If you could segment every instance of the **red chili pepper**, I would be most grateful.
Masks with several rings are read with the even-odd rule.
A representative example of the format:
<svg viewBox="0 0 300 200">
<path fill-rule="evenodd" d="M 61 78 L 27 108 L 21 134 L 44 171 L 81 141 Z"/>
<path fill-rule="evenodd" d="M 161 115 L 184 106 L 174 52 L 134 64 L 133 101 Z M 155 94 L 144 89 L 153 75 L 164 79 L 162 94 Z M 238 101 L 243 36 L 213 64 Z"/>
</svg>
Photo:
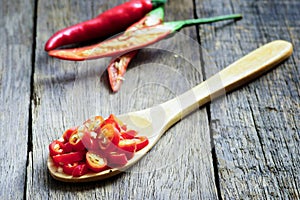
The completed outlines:
<svg viewBox="0 0 300 200">
<path fill-rule="evenodd" d="M 69 141 L 54 140 L 49 146 L 50 155 L 54 163 L 58 167 L 62 167 L 64 173 L 77 177 L 81 176 L 89 172 L 89 171 L 98 172 L 114 167 L 121 167 L 127 164 L 128 160 L 134 156 L 135 152 L 145 147 L 148 143 L 148 139 L 143 136 L 137 136 L 137 132 L 133 130 L 126 130 L 126 127 L 115 115 L 111 114 L 105 121 L 101 116 L 97 116 L 84 122 L 84 124 L 75 129 L 68 129 L 62 136 L 69 138 Z M 73 134 L 70 136 L 69 132 Z"/>
<path fill-rule="evenodd" d="M 85 21 L 75 25 L 68 27 L 57 32 L 46 42 L 45 46 L 45 50 L 48 51 L 56 48 L 61 46 L 81 42 L 98 38 L 102 38 L 114 35 L 124 30 L 129 26 L 140 19 L 155 7 L 165 2 L 165 0 L 132 0 L 112 8 L 102 13 L 96 17 L 92 19 Z"/>
<path fill-rule="evenodd" d="M 182 21 L 168 22 L 158 25 L 150 27 L 146 27 L 135 31 L 126 32 L 126 35 L 121 35 L 106 41 L 102 42 L 98 44 L 80 48 L 69 49 L 63 50 L 51 50 L 48 55 L 62 59 L 71 60 L 77 60 L 77 61 L 89 59 L 94 59 L 104 57 L 112 57 L 121 55 L 129 52 L 135 50 L 148 46 L 161 40 L 165 38 L 169 35 L 177 31 L 186 26 L 208 23 L 225 20 L 232 19 L 240 19 L 242 15 L 236 14 L 238 15 L 229 15 L 210 18 L 196 19 L 184 20 Z"/>
<path fill-rule="evenodd" d="M 107 162 L 106 158 L 105 158 L 98 154 L 88 151 L 86 154 L 86 161 L 88 168 L 95 172 L 99 172 L 104 170 L 107 169 Z"/>
<path fill-rule="evenodd" d="M 110 152 L 110 154 L 108 156 L 108 163 L 109 167 L 121 167 L 127 164 L 128 160 L 127 161 L 127 156 L 123 153 L 114 152 Z"/>
<path fill-rule="evenodd" d="M 100 150 L 107 152 L 110 151 L 114 150 L 117 146 L 120 140 L 120 135 L 119 131 L 115 128 L 113 124 L 107 124 L 102 127 L 101 126 L 101 130 L 97 136 L 99 143 Z"/>
<path fill-rule="evenodd" d="M 69 141 L 70 136 L 75 132 L 77 131 L 77 127 L 73 127 L 68 129 L 63 133 L 63 138 L 65 141 Z"/>
<path fill-rule="evenodd" d="M 80 163 L 76 162 L 74 163 L 70 163 L 63 165 L 63 172 L 67 174 L 72 175 L 73 171 L 79 164 Z"/>
<path fill-rule="evenodd" d="M 149 141 L 147 137 L 143 136 L 136 136 L 138 137 L 134 137 L 134 139 L 136 142 L 136 151 L 138 151 L 142 149 L 148 145 L 149 143 Z"/>
<path fill-rule="evenodd" d="M 77 151 L 81 151 L 85 149 L 85 147 L 83 143 L 82 142 L 81 137 L 78 132 L 76 132 L 72 134 L 69 139 L 69 143 L 72 145 L 73 149 Z"/>
<path fill-rule="evenodd" d="M 137 131 L 133 130 L 129 130 L 121 133 L 121 137 L 124 139 L 135 139 L 133 138 L 137 135 Z"/>
<path fill-rule="evenodd" d="M 117 92 L 120 88 L 125 73 L 128 66 L 130 62 L 136 55 L 138 51 L 139 50 L 135 50 L 135 51 L 130 52 L 118 57 L 111 60 L 109 65 L 107 69 L 108 71 L 109 80 L 111 88 L 113 92 Z M 159 7 L 150 12 L 143 18 L 139 21 L 131 26 L 127 29 L 126 30 L 130 35 L 130 31 L 132 31 L 146 27 L 154 26 L 162 23 L 164 18 L 164 11 L 163 7 Z M 126 32 L 123 34 L 126 35 Z"/>
<path fill-rule="evenodd" d="M 78 162 L 83 160 L 84 156 L 84 152 L 72 152 L 64 154 L 59 154 L 52 157 L 54 162 L 61 165 L 65 165 L 66 164 Z"/>
<path fill-rule="evenodd" d="M 87 164 L 79 164 L 79 165 L 75 167 L 72 173 L 73 176 L 75 177 L 79 177 L 87 173 L 88 173 L 89 169 L 88 171 L 88 167 Z"/>
<path fill-rule="evenodd" d="M 65 145 L 61 142 L 57 140 L 54 140 L 49 146 L 50 157 L 51 156 L 53 156 L 64 153 L 64 151 Z"/>
</svg>

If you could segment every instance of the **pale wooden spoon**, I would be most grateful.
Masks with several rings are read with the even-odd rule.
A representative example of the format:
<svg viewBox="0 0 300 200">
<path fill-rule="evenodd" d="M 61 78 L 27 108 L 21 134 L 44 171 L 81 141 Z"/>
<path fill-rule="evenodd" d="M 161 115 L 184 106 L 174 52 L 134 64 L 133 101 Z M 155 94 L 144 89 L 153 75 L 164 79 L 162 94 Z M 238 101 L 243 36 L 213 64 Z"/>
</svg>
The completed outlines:
<svg viewBox="0 0 300 200">
<path fill-rule="evenodd" d="M 118 116 L 130 129 L 134 129 L 138 131 L 140 135 L 146 135 L 149 139 L 149 145 L 135 154 L 135 155 L 124 167 L 111 169 L 98 173 L 91 173 L 78 177 L 73 177 L 60 172 L 53 163 L 51 158 L 48 159 L 48 168 L 52 177 L 58 180 L 66 182 L 84 182 L 100 180 L 113 176 L 125 170 L 133 165 L 147 153 L 158 141 L 168 128 L 188 114 L 205 104 L 211 101 L 211 100 L 237 88 L 259 76 L 274 67 L 287 58 L 292 54 L 293 48 L 291 43 L 282 40 L 278 40 L 267 44 L 255 50 L 227 67 L 212 77 L 179 96 L 157 106 L 143 110 L 129 113 Z"/>
</svg>

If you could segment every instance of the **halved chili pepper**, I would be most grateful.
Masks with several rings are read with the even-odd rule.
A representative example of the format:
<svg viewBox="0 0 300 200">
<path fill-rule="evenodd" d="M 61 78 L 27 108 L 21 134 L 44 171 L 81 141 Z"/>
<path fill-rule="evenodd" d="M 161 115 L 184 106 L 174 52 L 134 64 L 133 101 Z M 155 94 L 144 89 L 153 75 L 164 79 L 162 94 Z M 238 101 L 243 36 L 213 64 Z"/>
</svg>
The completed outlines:
<svg viewBox="0 0 300 200">
<path fill-rule="evenodd" d="M 136 55 L 138 51 L 139 50 L 135 50 L 135 51 L 130 52 L 120 56 L 111 60 L 109 65 L 107 69 L 108 71 L 109 80 L 111 88 L 113 92 L 117 92 L 120 88 L 125 73 L 128 66 L 130 62 Z M 128 33 L 129 35 L 131 30 L 132 31 L 146 27 L 149 27 L 157 25 L 162 23 L 164 18 L 164 8 L 162 7 L 158 7 L 150 12 L 143 18 L 139 21 L 131 26 L 125 31 L 124 35 Z"/>
<path fill-rule="evenodd" d="M 102 13 L 96 17 L 92 19 L 85 21 L 75 25 L 68 27 L 57 32 L 46 42 L 45 46 L 45 50 L 48 51 L 56 48 L 61 46 L 81 42 L 98 38 L 102 38 L 114 35 L 124 30 L 129 26 L 137 21 L 154 8 L 163 3 L 165 3 L 165 0 L 132 0 L 112 8 Z"/>
<path fill-rule="evenodd" d="M 59 50 L 55 50 L 49 51 L 49 55 L 55 57 L 62 59 L 71 60 L 77 60 L 77 61 L 89 59 L 94 59 L 104 57 L 112 57 L 121 55 L 129 52 L 134 50 L 143 48 L 159 41 L 165 38 L 176 31 L 177 31 L 184 27 L 199 24 L 210 23 L 218 21 L 233 19 L 236 20 L 242 17 L 240 14 L 236 14 L 232 15 L 228 15 L 209 18 L 196 19 L 184 20 L 180 21 L 168 22 L 158 25 L 150 27 L 147 27 L 133 31 L 127 32 L 126 33 L 125 37 L 122 35 L 116 37 L 97 44 L 85 47 L 71 49 Z"/>
</svg>

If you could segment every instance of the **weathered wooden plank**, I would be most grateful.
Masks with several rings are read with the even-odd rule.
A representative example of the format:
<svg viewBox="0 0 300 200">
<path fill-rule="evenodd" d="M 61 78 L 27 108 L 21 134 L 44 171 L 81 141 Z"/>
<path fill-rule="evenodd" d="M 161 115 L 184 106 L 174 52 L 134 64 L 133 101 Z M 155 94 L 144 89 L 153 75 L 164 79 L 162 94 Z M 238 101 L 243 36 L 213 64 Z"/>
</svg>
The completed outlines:
<svg viewBox="0 0 300 200">
<path fill-rule="evenodd" d="M 299 52 L 295 51 L 292 57 L 279 67 L 253 83 L 211 104 L 211 125 L 218 164 L 221 196 L 225 199 L 267 199 L 271 198 L 282 199 L 299 199 L 299 147 Z M 244 19 L 236 23 L 228 24 L 224 23 L 211 25 L 200 28 L 200 36 L 203 47 L 207 49 L 209 54 L 215 61 L 220 69 L 224 67 L 248 52 L 267 42 L 278 39 L 284 39 L 292 42 L 295 46 L 299 45 L 299 22 L 294 18 L 299 18 L 299 1 L 222 1 L 197 1 L 197 15 L 217 15 L 235 12 L 244 14 Z M 211 75 L 211 70 L 206 69 L 207 76 Z"/>
<path fill-rule="evenodd" d="M 33 107 L 33 135 L 32 139 L 33 147 L 32 158 L 29 163 L 27 189 L 27 197 L 33 196 L 39 199 L 60 199 L 64 198 L 81 199 L 194 199 L 202 198 L 213 199 L 217 197 L 211 154 L 210 138 L 207 114 L 204 109 L 197 111 L 173 127 L 162 139 L 150 153 L 129 171 L 111 179 L 99 182 L 83 184 L 67 184 L 58 182 L 52 179 L 47 172 L 46 161 L 48 154 L 47 145 L 54 139 L 60 136 L 65 129 L 81 123 L 89 117 L 98 114 L 107 116 L 111 113 L 117 114 L 140 109 L 161 103 L 179 94 L 202 80 L 202 73 L 199 54 L 199 47 L 195 41 L 197 37 L 194 27 L 185 29 L 178 36 L 141 51 L 128 70 L 125 81 L 120 92 L 114 94 L 110 92 L 107 81 L 107 74 L 102 72 L 110 59 L 81 62 L 70 62 L 49 58 L 43 50 L 44 41 L 56 30 L 91 17 L 106 9 L 125 1 L 39 1 L 37 31 L 37 43 L 34 80 L 34 93 L 35 99 Z M 193 18 L 193 2 L 189 0 L 183 1 L 170 1 L 166 7 L 167 20 Z"/>
<path fill-rule="evenodd" d="M 31 62 L 33 39 L 33 22 L 34 4 L 30 1 L 26 1 L 18 2 L 13 0 L 11 1 L 1 1 L 0 12 L 0 41 L 1 45 L 0 52 L 0 139 L 1 148 L 0 155 L 0 164 L 1 168 L 0 173 L 0 199 L 22 199 L 25 187 L 26 175 L 26 165 L 28 145 L 28 131 L 30 128 L 28 124 L 29 120 L 30 85 L 32 66 Z"/>
</svg>

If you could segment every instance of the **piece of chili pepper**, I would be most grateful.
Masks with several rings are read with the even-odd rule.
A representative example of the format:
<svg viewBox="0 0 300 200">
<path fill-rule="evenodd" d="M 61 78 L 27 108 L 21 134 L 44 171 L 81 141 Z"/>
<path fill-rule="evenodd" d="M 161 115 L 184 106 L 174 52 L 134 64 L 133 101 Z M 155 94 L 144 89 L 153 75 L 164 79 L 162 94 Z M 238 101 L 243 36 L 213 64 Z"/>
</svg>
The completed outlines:
<svg viewBox="0 0 300 200">
<path fill-rule="evenodd" d="M 78 61 L 90 59 L 94 59 L 104 57 L 112 57 L 121 55 L 129 52 L 135 50 L 148 46 L 161 40 L 165 38 L 176 31 L 178 31 L 182 28 L 186 26 L 209 23 L 225 20 L 233 19 L 235 20 L 243 18 L 240 14 L 235 14 L 233 15 L 228 15 L 209 18 L 195 19 L 184 20 L 180 21 L 168 22 L 158 25 L 150 27 L 146 27 L 135 31 L 130 31 L 130 34 L 122 35 L 116 37 L 97 44 L 85 47 L 71 49 L 59 50 L 55 50 L 49 51 L 49 55 L 61 59 Z"/>
<path fill-rule="evenodd" d="M 142 18 L 145 15 L 154 8 L 164 3 L 167 0 L 132 0 L 112 8 L 102 13 L 94 18 L 74 25 L 63 29 L 57 32 L 52 36 L 48 40 L 45 45 L 45 50 L 49 51 L 61 46 L 86 41 L 98 38 L 103 38 L 111 36 L 120 32 L 126 29 L 126 28 Z"/>
<path fill-rule="evenodd" d="M 130 52 L 120 56 L 111 60 L 109 65 L 107 69 L 109 78 L 109 81 L 111 88 L 113 92 L 117 92 L 120 88 L 123 78 L 128 66 L 131 61 L 136 55 L 138 51 L 139 50 L 135 50 L 135 51 Z M 132 31 L 146 27 L 154 26 L 162 23 L 164 19 L 164 8 L 162 7 L 158 7 L 150 12 L 143 18 L 139 21 L 131 26 L 125 31 L 124 35 L 126 35 L 127 31 L 130 35 L 130 31 Z"/>
</svg>

